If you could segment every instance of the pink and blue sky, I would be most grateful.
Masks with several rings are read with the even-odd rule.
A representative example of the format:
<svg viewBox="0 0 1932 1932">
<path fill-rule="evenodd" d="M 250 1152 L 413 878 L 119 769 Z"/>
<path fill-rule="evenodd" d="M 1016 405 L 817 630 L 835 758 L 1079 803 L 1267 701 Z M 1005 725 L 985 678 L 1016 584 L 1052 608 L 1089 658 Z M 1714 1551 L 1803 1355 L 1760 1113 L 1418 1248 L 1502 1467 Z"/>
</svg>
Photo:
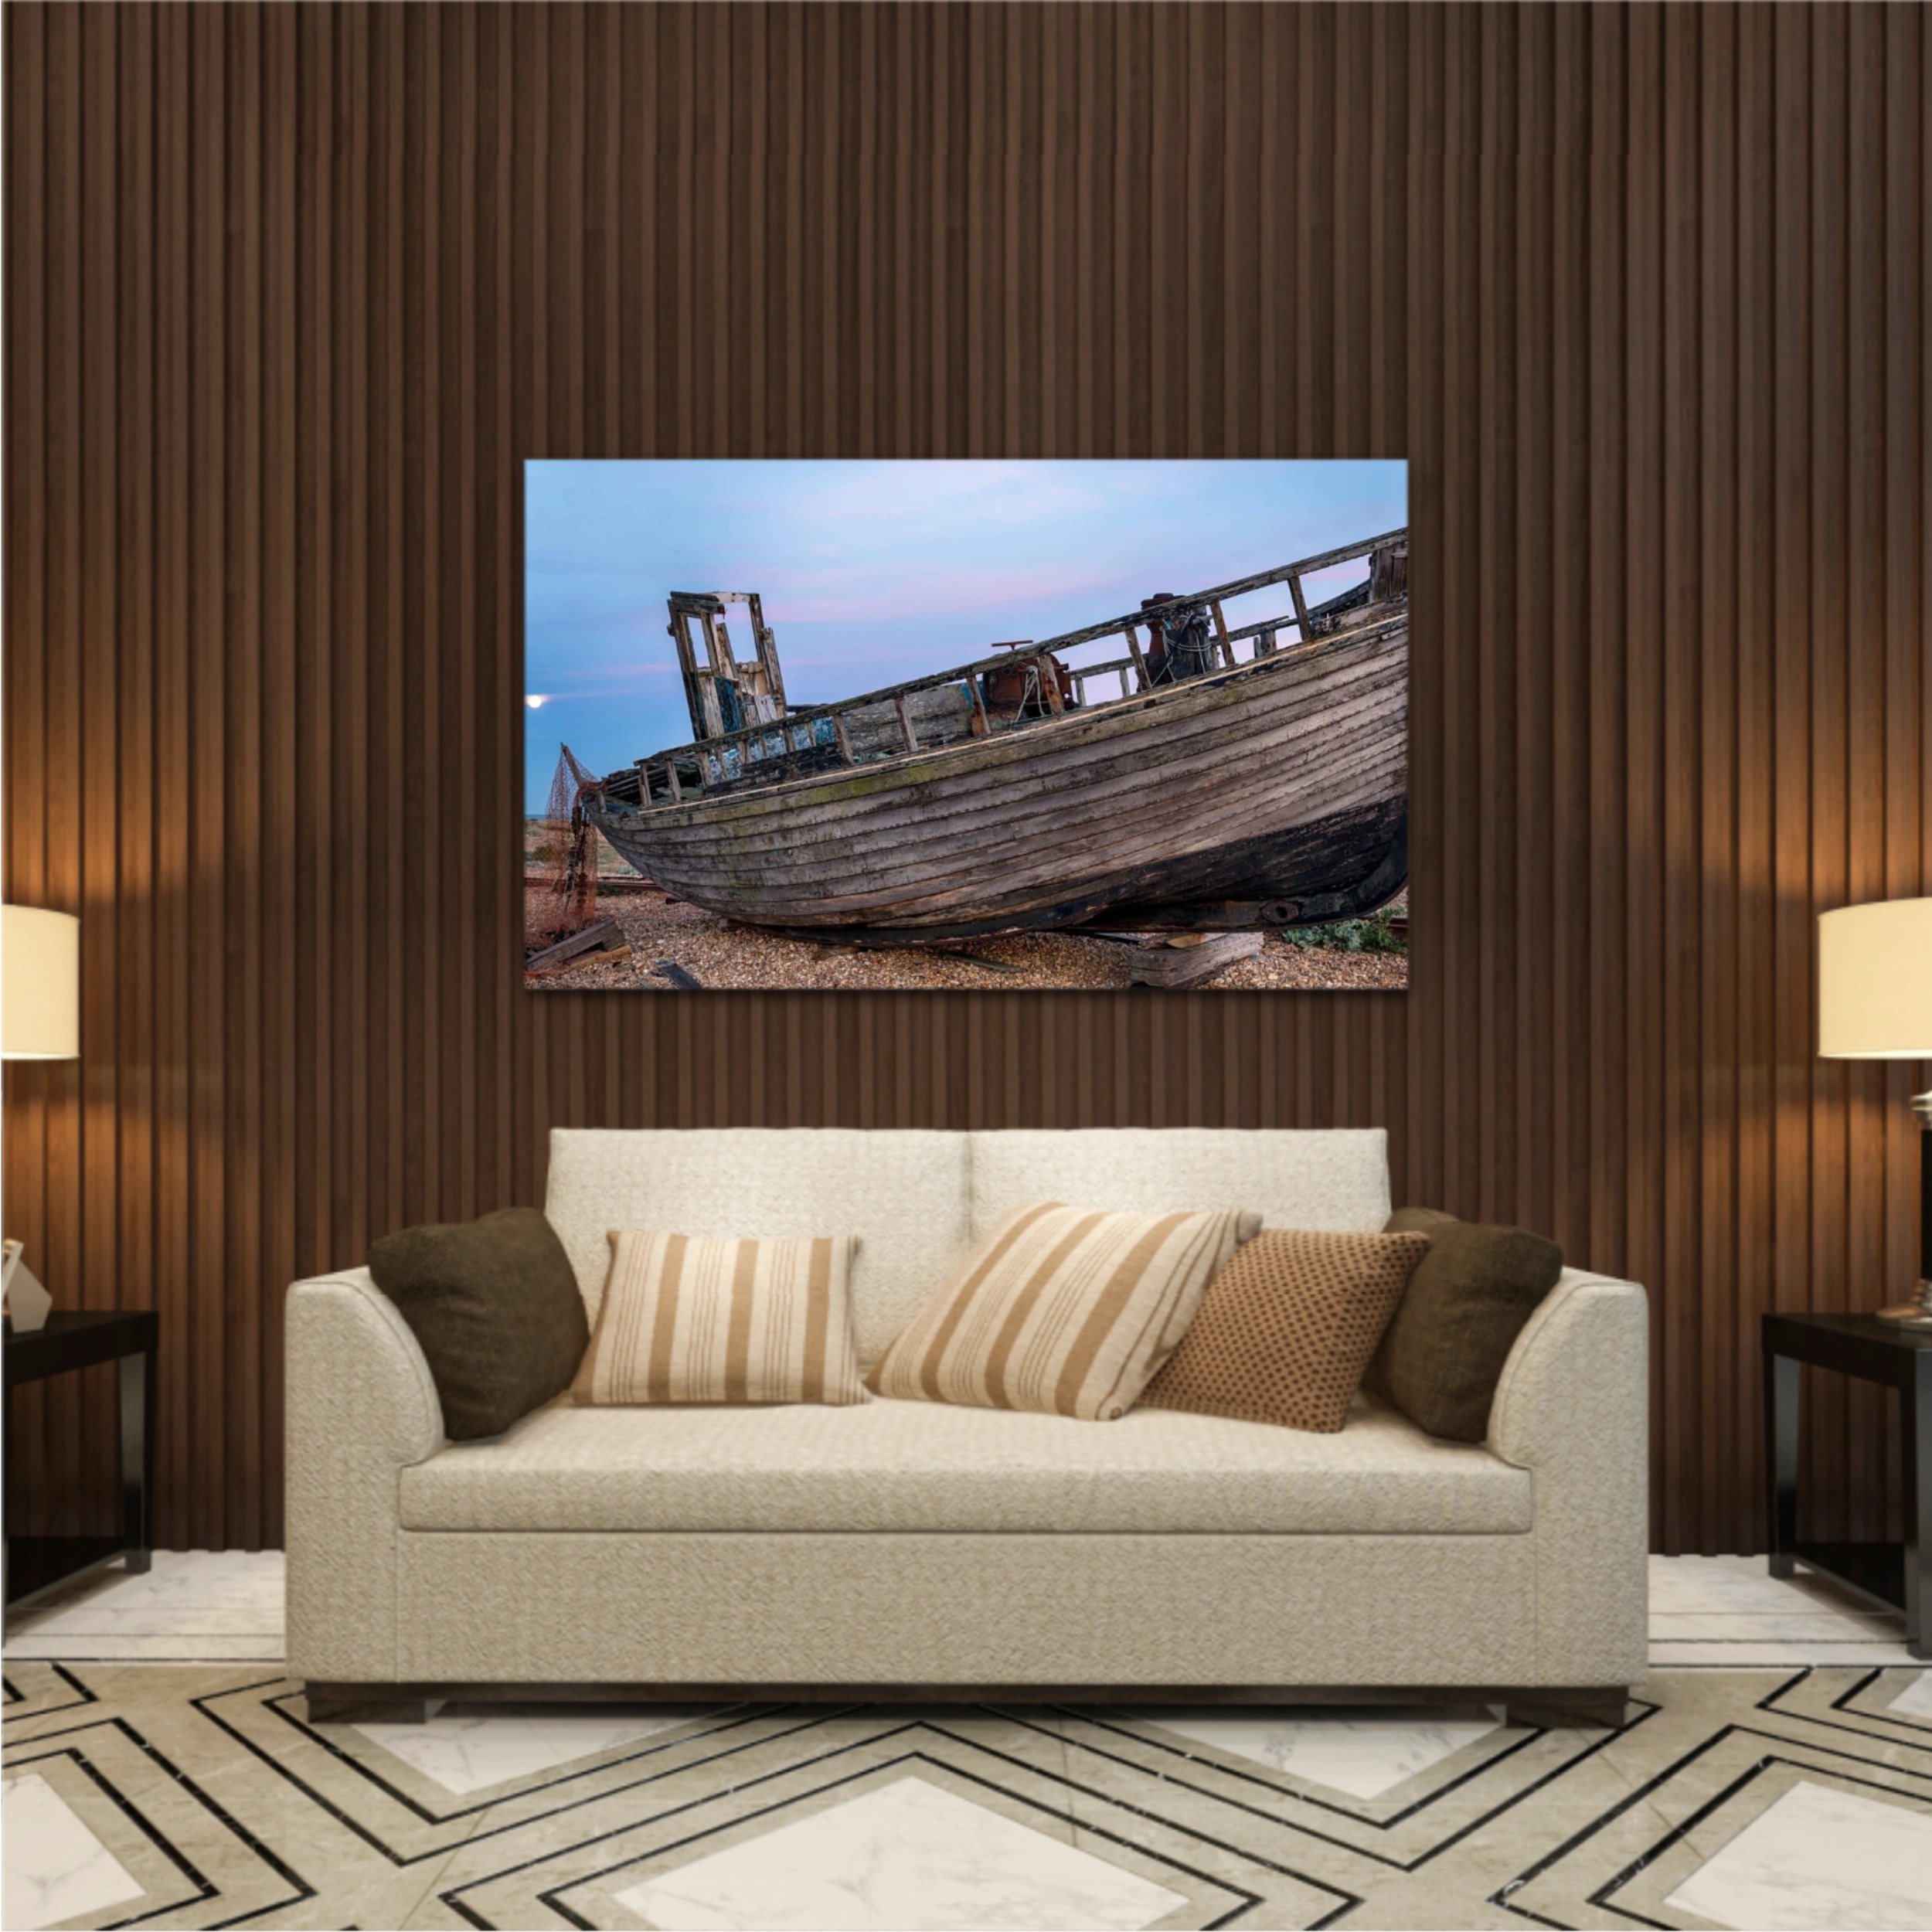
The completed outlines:
<svg viewBox="0 0 1932 1932">
<path fill-rule="evenodd" d="M 541 811 L 562 741 L 600 774 L 692 736 L 664 601 L 670 590 L 760 591 L 794 704 L 827 701 L 971 660 L 997 640 L 1045 638 L 1121 613 L 1157 593 L 1196 590 L 1405 525 L 1406 465 L 1399 461 L 543 461 L 526 464 L 526 809 Z M 1288 595 L 1275 587 L 1228 605 L 1231 628 L 1285 613 Z M 1311 602 L 1361 578 L 1353 564 L 1310 581 Z M 1119 656 L 1118 639 L 1070 653 L 1073 663 Z M 740 615 L 732 621 L 737 655 L 751 655 L 748 628 Z"/>
</svg>

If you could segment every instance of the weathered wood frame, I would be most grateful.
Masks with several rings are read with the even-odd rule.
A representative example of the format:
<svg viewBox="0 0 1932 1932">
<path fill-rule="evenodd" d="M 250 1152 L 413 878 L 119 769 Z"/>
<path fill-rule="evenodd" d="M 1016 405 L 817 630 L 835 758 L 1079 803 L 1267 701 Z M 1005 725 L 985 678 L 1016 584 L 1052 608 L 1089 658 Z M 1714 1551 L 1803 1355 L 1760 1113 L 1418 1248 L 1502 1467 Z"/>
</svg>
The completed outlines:
<svg viewBox="0 0 1932 1932">
<path fill-rule="evenodd" d="M 760 595 L 755 592 L 672 592 L 668 600 L 668 631 L 676 648 L 697 744 L 735 736 L 725 731 L 716 688 L 720 681 L 733 682 L 751 696 L 770 698 L 781 720 L 786 712 L 783 675 L 773 631 L 764 621 Z M 737 660 L 731 645 L 726 607 L 736 603 L 747 606 L 754 655 L 750 661 Z M 694 622 L 701 629 L 704 646 L 702 662 L 692 634 Z M 747 730 L 770 729 L 770 720 Z"/>
</svg>

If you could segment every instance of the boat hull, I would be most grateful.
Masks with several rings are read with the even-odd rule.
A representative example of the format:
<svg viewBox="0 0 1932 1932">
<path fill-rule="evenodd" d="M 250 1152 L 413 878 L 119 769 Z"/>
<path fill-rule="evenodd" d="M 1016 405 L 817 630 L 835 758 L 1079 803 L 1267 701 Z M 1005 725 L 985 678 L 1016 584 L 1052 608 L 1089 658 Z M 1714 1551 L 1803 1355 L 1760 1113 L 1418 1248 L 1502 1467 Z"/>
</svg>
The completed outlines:
<svg viewBox="0 0 1932 1932">
<path fill-rule="evenodd" d="M 675 896 L 733 919 L 812 937 L 925 940 L 1091 923 L 1195 927 L 1305 923 L 1372 909 L 1399 893 L 1406 879 L 1406 618 L 1134 699 L 1034 724 L 1008 734 L 766 785 L 740 786 L 639 810 L 593 800 L 598 827 L 622 855 Z"/>
</svg>

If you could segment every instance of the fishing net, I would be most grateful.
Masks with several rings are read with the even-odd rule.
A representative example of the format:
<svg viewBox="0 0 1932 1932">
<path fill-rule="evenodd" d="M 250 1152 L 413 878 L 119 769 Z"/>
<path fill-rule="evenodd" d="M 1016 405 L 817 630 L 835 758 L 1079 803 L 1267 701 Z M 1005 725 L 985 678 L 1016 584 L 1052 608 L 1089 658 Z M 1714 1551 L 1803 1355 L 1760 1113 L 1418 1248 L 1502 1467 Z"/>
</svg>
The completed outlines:
<svg viewBox="0 0 1932 1932">
<path fill-rule="evenodd" d="M 526 821 L 525 951 L 527 957 L 581 930 L 592 917 L 598 890 L 597 855 L 598 836 L 584 808 L 584 794 L 597 783 L 566 745 L 562 747 L 543 815 Z"/>
</svg>

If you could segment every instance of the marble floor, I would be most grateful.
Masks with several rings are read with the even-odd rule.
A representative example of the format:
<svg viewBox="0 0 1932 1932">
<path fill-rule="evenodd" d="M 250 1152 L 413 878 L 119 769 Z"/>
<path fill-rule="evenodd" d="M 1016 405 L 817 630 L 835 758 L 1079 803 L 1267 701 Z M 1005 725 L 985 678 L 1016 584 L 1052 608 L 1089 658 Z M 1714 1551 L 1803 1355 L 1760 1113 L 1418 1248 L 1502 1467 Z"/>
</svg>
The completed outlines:
<svg viewBox="0 0 1932 1932">
<path fill-rule="evenodd" d="M 281 1570 L 275 1556 L 162 1553 L 145 1578 L 105 1573 L 9 1624 L 5 1673 L 4 1923 L 8 1927 L 1716 1927 L 1919 1932 L 1932 1925 L 1932 1671 L 1906 1656 L 1900 1625 L 1815 1579 L 1775 1583 L 1747 1559 L 1653 1560 L 1651 1677 L 1617 1732 L 1510 1728 L 1498 1709 L 1223 1709 L 720 1706 L 442 1708 L 423 1723 L 313 1726 L 281 1665 Z"/>
</svg>

